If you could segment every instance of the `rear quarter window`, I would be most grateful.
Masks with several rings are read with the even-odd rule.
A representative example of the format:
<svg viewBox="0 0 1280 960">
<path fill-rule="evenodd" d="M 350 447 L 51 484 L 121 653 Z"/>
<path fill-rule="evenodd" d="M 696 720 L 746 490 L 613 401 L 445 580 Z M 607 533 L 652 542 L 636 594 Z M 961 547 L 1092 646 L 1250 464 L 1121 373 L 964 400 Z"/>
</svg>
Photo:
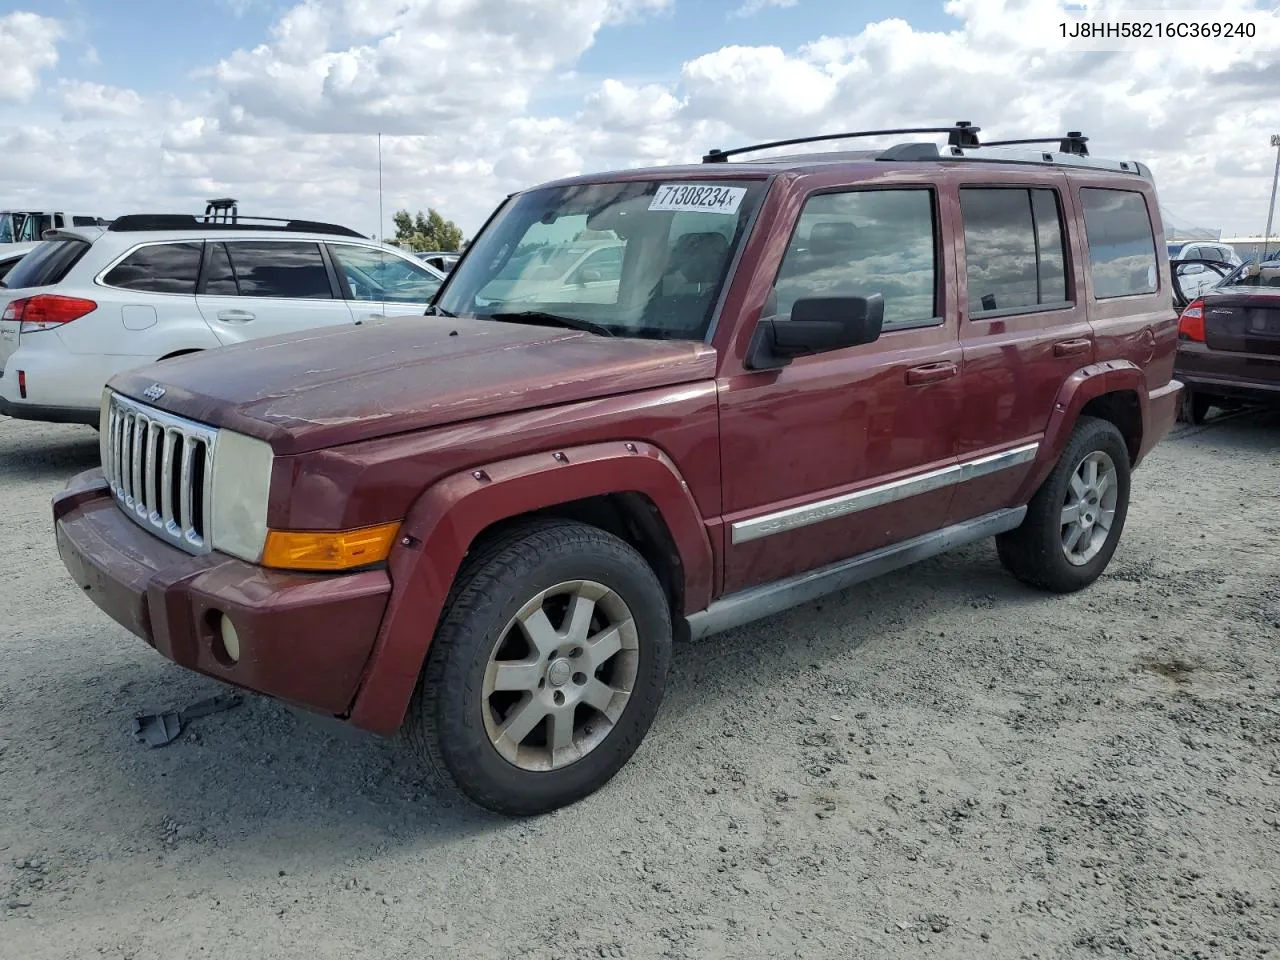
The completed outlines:
<svg viewBox="0 0 1280 960">
<path fill-rule="evenodd" d="M 90 244 L 82 240 L 70 238 L 46 241 L 31 250 L 10 272 L 4 279 L 5 286 L 10 289 L 17 289 L 48 286 L 61 282 L 72 268 L 89 249 Z"/>
<path fill-rule="evenodd" d="M 1156 246 L 1150 217 L 1143 194 L 1135 191 L 1099 188 L 1082 188 L 1079 193 L 1083 207 L 1094 299 L 1103 299 L 1153 293 L 1157 290 Z"/>
<path fill-rule="evenodd" d="M 182 294 L 194 294 L 204 245 L 198 242 L 157 243 L 145 245 L 132 252 L 104 276 L 103 283 L 110 286 L 139 291 Z"/>
</svg>

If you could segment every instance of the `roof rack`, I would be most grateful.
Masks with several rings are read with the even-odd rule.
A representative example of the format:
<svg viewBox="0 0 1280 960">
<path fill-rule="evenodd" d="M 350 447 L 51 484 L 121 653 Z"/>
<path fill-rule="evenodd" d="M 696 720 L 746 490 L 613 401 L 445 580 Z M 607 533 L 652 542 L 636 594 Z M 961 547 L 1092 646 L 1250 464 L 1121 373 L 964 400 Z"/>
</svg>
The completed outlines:
<svg viewBox="0 0 1280 960">
<path fill-rule="evenodd" d="M 725 150 L 711 149 L 703 158 L 703 163 L 725 162 L 731 156 L 784 146 L 856 138 L 925 133 L 932 134 L 948 133 L 948 144 L 960 148 L 978 146 L 977 132 L 981 129 L 966 121 L 958 121 L 951 127 L 904 128 L 862 131 L 821 135 L 768 142 Z"/>
<path fill-rule="evenodd" d="M 209 199 L 206 206 L 205 215 L 205 222 L 236 222 L 238 218 L 238 208 L 237 201 L 232 198 Z"/>
<path fill-rule="evenodd" d="M 263 217 L 240 217 L 232 206 L 223 210 L 211 211 L 203 218 L 194 215 L 176 214 L 136 214 L 117 217 L 106 229 L 111 232 L 230 230 L 244 230 L 315 233 L 364 238 L 361 234 L 345 226 L 317 221 Z"/>
<path fill-rule="evenodd" d="M 1150 170 L 1141 162 L 1109 160 L 1091 157 L 1086 145 L 1089 138 L 1079 131 L 1070 131 L 1062 136 L 980 142 L 977 136 L 980 128 L 967 121 L 958 121 L 954 126 L 948 127 L 883 130 L 823 135 L 770 142 L 726 150 L 712 150 L 703 157 L 703 163 L 725 162 L 729 156 L 781 146 L 864 137 L 916 133 L 949 134 L 945 149 L 932 142 L 903 142 L 879 151 L 838 151 L 771 157 L 753 162 L 778 164 L 789 163 L 834 163 L 858 161 L 949 161 L 953 160 L 1054 165 L 1106 170 L 1151 178 Z M 1057 144 L 1057 151 L 1015 149 L 1023 145 Z"/>
<path fill-rule="evenodd" d="M 1016 139 L 997 141 L 988 141 L 981 145 L 987 147 L 1050 143 L 1057 142 L 1061 153 L 1080 156 L 1088 156 L 1088 150 L 1086 145 L 1088 138 L 1078 131 L 1070 131 L 1063 137 Z"/>
</svg>

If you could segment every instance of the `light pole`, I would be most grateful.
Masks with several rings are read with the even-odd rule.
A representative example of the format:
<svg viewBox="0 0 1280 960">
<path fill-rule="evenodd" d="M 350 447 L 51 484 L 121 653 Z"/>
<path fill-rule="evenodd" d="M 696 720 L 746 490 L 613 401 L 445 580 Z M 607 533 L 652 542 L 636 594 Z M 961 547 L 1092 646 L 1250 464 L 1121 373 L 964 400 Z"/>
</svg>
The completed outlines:
<svg viewBox="0 0 1280 960">
<path fill-rule="evenodd" d="M 1270 203 L 1262 253 L 1259 263 L 1266 258 L 1275 209 L 1277 187 L 1277 183 L 1280 179 L 1280 134 L 1273 134 L 1270 138 L 1270 145 L 1277 149 L 1277 157 L 1271 193 Z"/>
</svg>

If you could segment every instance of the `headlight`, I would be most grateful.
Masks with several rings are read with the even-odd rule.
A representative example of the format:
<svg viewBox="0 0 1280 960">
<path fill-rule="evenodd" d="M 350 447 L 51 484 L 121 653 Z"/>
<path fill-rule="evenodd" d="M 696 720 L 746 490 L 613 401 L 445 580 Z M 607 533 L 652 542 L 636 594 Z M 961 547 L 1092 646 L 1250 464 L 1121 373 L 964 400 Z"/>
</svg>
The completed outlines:
<svg viewBox="0 0 1280 960">
<path fill-rule="evenodd" d="M 211 544 L 214 549 L 253 563 L 260 561 L 267 534 L 267 509 L 273 461 L 271 446 L 263 441 L 222 429 L 218 435 L 213 459 Z"/>
</svg>

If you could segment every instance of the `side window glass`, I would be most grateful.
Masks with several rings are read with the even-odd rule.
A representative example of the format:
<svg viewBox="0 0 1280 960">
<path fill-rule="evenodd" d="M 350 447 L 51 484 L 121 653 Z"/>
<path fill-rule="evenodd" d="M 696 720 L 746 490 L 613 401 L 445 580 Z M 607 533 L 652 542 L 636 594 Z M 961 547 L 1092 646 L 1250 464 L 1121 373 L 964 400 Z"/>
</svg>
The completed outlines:
<svg viewBox="0 0 1280 960">
<path fill-rule="evenodd" d="M 241 297 L 308 299 L 332 299 L 333 295 L 327 270 L 318 244 L 305 242 L 237 241 L 226 244 Z"/>
<path fill-rule="evenodd" d="M 1098 188 L 1081 188 L 1080 193 L 1084 214 L 1086 234 L 1090 257 L 1090 267 L 1095 299 L 1101 299 L 1151 293 L 1157 289 L 1157 274 L 1154 238 L 1150 219 L 1143 195 L 1134 191 Z"/>
<path fill-rule="evenodd" d="M 353 299 L 361 301 L 413 303 L 425 303 L 433 297 L 441 283 L 430 271 L 406 259 L 378 249 L 351 244 L 330 244 L 329 249 L 340 271 L 344 274 Z"/>
<path fill-rule="evenodd" d="M 102 281 L 107 285 L 130 290 L 178 294 L 194 294 L 196 287 L 203 247 L 201 242 L 184 242 L 147 245 L 135 250 L 106 274 Z"/>
<path fill-rule="evenodd" d="M 801 298 L 882 295 L 885 304 L 884 329 L 936 320 L 936 252 L 933 192 L 924 188 L 856 191 L 811 196 L 805 204 L 776 279 L 766 315 L 778 320 L 789 320 L 794 303 Z"/>
<path fill-rule="evenodd" d="M 212 244 L 212 249 L 203 286 L 203 293 L 212 296 L 238 296 L 239 291 L 232 265 L 224 243 Z"/>
<path fill-rule="evenodd" d="M 969 316 L 1037 309 L 1046 306 L 1060 306 L 1067 302 L 1063 238 L 1055 191 L 1043 189 L 983 188 L 961 188 L 960 197 L 964 229 Z"/>
<path fill-rule="evenodd" d="M 1033 189 L 1031 193 L 1033 217 L 1037 234 L 1039 297 L 1039 304 L 1070 303 L 1067 284 L 1064 233 L 1057 192 L 1049 189 Z"/>
</svg>

